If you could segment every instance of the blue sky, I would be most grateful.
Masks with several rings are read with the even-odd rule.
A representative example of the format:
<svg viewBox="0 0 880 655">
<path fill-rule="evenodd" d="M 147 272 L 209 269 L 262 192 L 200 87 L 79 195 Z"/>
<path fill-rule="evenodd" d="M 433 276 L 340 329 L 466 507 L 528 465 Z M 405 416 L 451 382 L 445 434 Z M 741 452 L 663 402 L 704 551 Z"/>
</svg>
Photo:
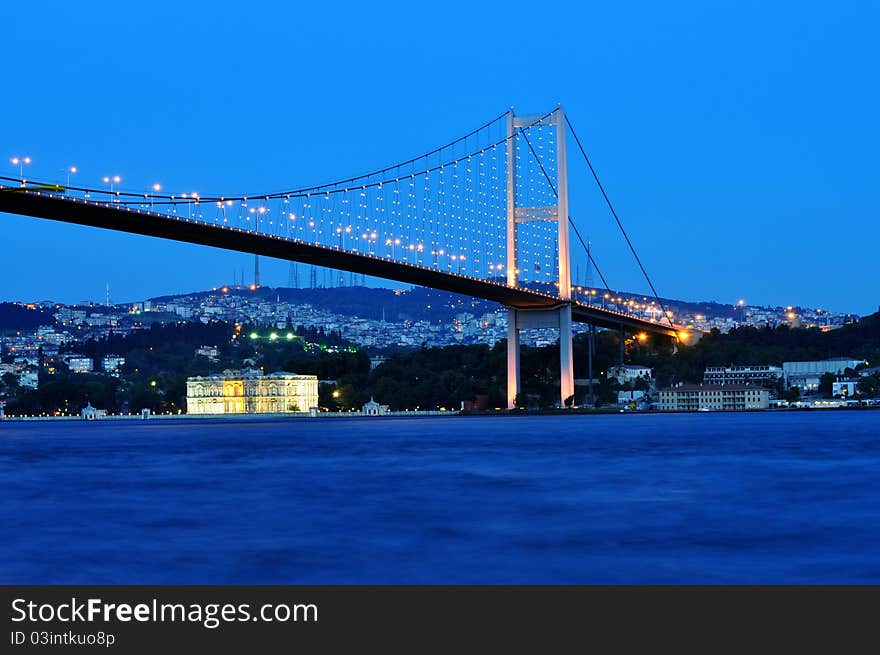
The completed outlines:
<svg viewBox="0 0 880 655">
<path fill-rule="evenodd" d="M 0 112 L 0 163 L 12 174 L 11 156 L 31 155 L 31 177 L 56 177 L 70 164 L 79 167 L 78 182 L 98 186 L 103 175 L 121 174 L 124 188 L 144 190 L 157 180 L 167 189 L 258 193 L 367 171 L 437 146 L 513 106 L 523 113 L 544 112 L 563 102 L 662 295 L 687 299 L 811 306 L 864 313 L 876 311 L 880 200 L 877 192 L 880 100 L 877 30 L 880 10 L 870 2 L 494 3 L 213 3 L 156 1 L 149 3 L 81 2 L 14 3 L 5 8 L 0 34 L 7 62 Z M 247 255 L 0 214 L 4 276 L 0 299 L 77 301 L 103 298 L 106 281 L 118 302 L 230 283 L 234 270 L 253 268 Z M 571 209 L 610 282 L 621 289 L 647 290 L 575 152 L 570 150 Z M 263 264 L 263 284 L 286 285 L 288 264 L 269 260 Z"/>
</svg>

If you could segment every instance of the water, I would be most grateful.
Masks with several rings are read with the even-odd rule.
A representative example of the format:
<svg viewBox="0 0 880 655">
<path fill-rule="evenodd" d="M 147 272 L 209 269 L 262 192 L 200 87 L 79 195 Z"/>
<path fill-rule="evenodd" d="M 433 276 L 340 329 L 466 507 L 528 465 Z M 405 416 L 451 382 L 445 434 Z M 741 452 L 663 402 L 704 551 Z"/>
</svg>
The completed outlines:
<svg viewBox="0 0 880 655">
<path fill-rule="evenodd" d="M 880 583 L 880 412 L 817 411 L 796 413 L 486 417 L 463 418 L 85 422 L 0 424 L 0 522 L 3 526 L 0 583 L 114 584 L 557 583 Z"/>
</svg>

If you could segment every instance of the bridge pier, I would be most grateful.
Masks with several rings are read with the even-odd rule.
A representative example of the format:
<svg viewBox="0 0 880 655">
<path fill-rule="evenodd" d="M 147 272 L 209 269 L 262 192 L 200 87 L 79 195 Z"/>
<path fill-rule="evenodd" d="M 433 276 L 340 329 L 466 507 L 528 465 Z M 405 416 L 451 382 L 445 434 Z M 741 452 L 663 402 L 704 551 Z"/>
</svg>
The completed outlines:
<svg viewBox="0 0 880 655">
<path fill-rule="evenodd" d="M 572 320 L 570 304 L 566 303 L 559 307 L 551 309 L 531 309 L 527 310 L 508 308 L 507 377 L 507 402 L 509 410 L 516 407 L 516 397 L 521 392 L 520 355 L 520 346 L 519 329 L 554 328 L 559 329 L 560 357 L 560 406 L 564 407 L 567 399 L 574 395 L 573 344 L 571 329 Z"/>
<path fill-rule="evenodd" d="M 595 325 L 591 323 L 588 326 L 588 342 L 587 346 L 588 358 L 588 404 L 592 405 L 595 404 L 593 377 L 593 359 L 595 348 Z"/>
<path fill-rule="evenodd" d="M 516 406 L 516 398 L 520 391 L 520 348 L 519 331 L 517 327 L 517 310 L 509 307 L 508 312 L 507 368 L 507 403 L 508 409 L 514 409 Z"/>
</svg>

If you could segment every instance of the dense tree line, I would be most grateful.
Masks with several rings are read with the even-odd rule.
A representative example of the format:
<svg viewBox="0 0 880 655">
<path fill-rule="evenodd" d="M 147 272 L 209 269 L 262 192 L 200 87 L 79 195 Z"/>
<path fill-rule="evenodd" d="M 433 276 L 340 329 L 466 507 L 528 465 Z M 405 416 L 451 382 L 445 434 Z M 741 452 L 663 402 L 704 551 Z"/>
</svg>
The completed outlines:
<svg viewBox="0 0 880 655">
<path fill-rule="evenodd" d="M 77 346 L 78 351 L 97 358 L 110 353 L 126 356 L 121 380 L 103 375 L 72 375 L 59 365 L 54 376 L 42 371 L 38 391 L 20 389 L 10 374 L 1 381 L 9 400 L 8 413 L 77 412 L 86 402 L 113 411 L 149 409 L 174 412 L 185 408 L 186 377 L 251 366 L 270 372 L 281 371 L 316 375 L 320 381 L 320 406 L 330 409 L 357 409 L 371 397 L 396 409 L 459 407 L 462 401 L 485 395 L 490 408 L 506 404 L 506 342 L 488 345 L 464 345 L 396 351 L 383 363 L 372 369 L 368 353 L 345 343 L 338 334 L 298 327 L 295 339 L 279 333 L 271 340 L 271 328 L 251 326 L 236 327 L 220 323 L 157 326 L 128 336 L 114 335 Z M 880 315 L 873 315 L 856 324 L 825 332 L 816 329 L 766 328 L 739 328 L 724 334 L 714 330 L 692 345 L 673 344 L 667 337 L 629 338 L 624 343 L 626 361 L 653 366 L 657 385 L 702 381 L 704 369 L 710 365 L 769 364 L 843 356 L 880 362 Z M 521 348 L 521 403 L 549 407 L 558 401 L 559 349 L 558 344 L 537 348 Z M 619 361 L 620 335 L 613 331 L 597 332 L 593 359 L 594 395 L 599 404 L 615 401 L 619 385 L 603 373 Z M 574 338 L 575 378 L 588 378 L 586 333 Z M 880 382 L 876 375 L 858 380 L 860 394 L 877 395 Z M 220 353 L 216 362 L 194 354 L 200 345 L 218 345 Z M 587 388 L 579 385 L 574 401 L 582 404 Z M 822 391 L 829 391 L 833 376 L 822 379 Z M 776 394 L 793 394 L 777 384 Z"/>
<path fill-rule="evenodd" d="M 740 327 L 723 334 L 715 328 L 692 346 L 680 348 L 674 355 L 669 350 L 651 355 L 643 350 L 632 353 L 635 362 L 653 365 L 658 383 L 665 385 L 680 382 L 701 382 L 706 366 L 757 364 L 781 365 L 784 361 L 807 361 L 841 357 L 850 357 L 880 363 L 880 313 L 863 318 L 860 322 L 851 324 L 826 332 L 817 328 L 799 329 L 784 325 L 777 327 Z"/>
</svg>

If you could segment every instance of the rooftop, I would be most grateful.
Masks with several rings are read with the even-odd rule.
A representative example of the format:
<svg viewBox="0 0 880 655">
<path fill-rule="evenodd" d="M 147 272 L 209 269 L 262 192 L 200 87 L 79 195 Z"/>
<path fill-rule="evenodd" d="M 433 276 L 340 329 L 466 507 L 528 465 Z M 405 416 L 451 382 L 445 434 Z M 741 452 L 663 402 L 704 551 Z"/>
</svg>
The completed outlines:
<svg viewBox="0 0 880 655">
<path fill-rule="evenodd" d="M 757 385 L 739 384 L 686 384 L 674 387 L 668 387 L 660 390 L 660 392 L 686 391 L 757 391 L 766 390 L 766 388 Z"/>
</svg>

